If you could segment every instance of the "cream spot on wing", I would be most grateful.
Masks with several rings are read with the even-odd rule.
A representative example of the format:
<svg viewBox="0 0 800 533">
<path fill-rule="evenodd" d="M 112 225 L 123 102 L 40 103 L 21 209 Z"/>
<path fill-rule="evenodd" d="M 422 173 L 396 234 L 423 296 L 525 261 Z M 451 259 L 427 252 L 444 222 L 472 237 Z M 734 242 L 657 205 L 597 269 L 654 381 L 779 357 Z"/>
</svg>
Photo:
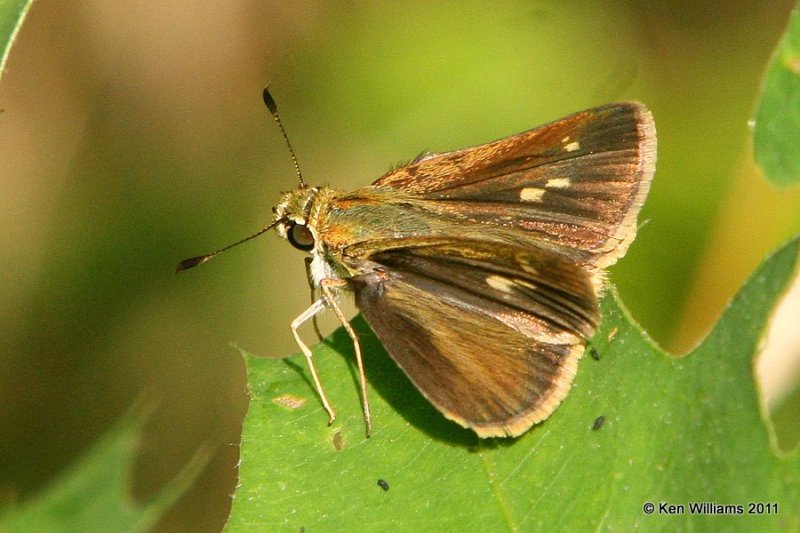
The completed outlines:
<svg viewBox="0 0 800 533">
<path fill-rule="evenodd" d="M 561 143 L 564 144 L 568 143 L 570 139 L 570 136 L 565 136 L 565 137 L 561 139 Z"/>
<path fill-rule="evenodd" d="M 525 272 L 533 274 L 537 274 L 538 272 L 536 268 L 532 265 L 530 263 L 527 258 L 522 254 L 515 254 L 515 259 L 520 268 Z"/>
<path fill-rule="evenodd" d="M 534 187 L 529 187 L 527 188 L 523 188 L 520 192 L 520 200 L 527 202 L 540 202 L 546 190 L 540 188 Z"/>
<path fill-rule="evenodd" d="M 580 143 L 576 141 L 564 145 L 564 150 L 568 152 L 572 152 L 577 150 L 580 149 Z"/>
<path fill-rule="evenodd" d="M 533 284 L 527 281 L 519 279 L 516 279 L 514 283 L 520 286 L 522 286 L 532 290 L 536 290 L 536 286 Z"/>
<path fill-rule="evenodd" d="M 506 293 L 511 293 L 514 285 L 513 281 L 503 277 L 496 275 L 489 275 L 486 279 L 487 284 L 493 288 Z"/>
<path fill-rule="evenodd" d="M 549 180 L 546 184 L 546 188 L 552 188 L 561 189 L 569 187 L 571 184 L 570 178 L 564 177 L 560 178 L 553 178 Z"/>
</svg>

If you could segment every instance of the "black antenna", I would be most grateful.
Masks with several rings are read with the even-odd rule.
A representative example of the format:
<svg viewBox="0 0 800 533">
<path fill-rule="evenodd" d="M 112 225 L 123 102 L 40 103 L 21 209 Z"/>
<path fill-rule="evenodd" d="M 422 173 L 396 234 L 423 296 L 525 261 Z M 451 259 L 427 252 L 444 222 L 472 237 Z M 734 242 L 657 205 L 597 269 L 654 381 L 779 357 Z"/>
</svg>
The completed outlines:
<svg viewBox="0 0 800 533">
<path fill-rule="evenodd" d="M 217 255 L 227 250 L 257 237 L 273 228 L 279 223 L 283 222 L 283 219 L 279 219 L 272 222 L 272 223 L 253 234 L 234 243 L 207 254 L 183 260 L 176 266 L 176 274 L 182 271 L 190 269 L 208 261 Z"/>
<path fill-rule="evenodd" d="M 285 219 L 278 219 L 253 234 L 234 243 L 207 254 L 186 259 L 180 262 L 176 268 L 176 273 L 193 268 L 208 261 L 217 255 L 243 243 L 255 238 L 268 231 L 280 223 L 285 222 Z M 306 187 L 298 162 L 285 129 L 283 125 L 274 99 L 266 86 L 263 91 L 263 99 L 267 107 L 278 125 L 293 161 L 299 181 L 300 187 Z"/>
<path fill-rule="evenodd" d="M 299 182 L 301 187 L 306 187 L 306 184 L 303 179 L 299 164 L 285 129 L 281 120 L 277 105 L 269 90 L 268 84 L 263 90 L 262 96 L 266 105 L 276 122 L 280 130 L 289 151 L 295 167 Z"/>
</svg>

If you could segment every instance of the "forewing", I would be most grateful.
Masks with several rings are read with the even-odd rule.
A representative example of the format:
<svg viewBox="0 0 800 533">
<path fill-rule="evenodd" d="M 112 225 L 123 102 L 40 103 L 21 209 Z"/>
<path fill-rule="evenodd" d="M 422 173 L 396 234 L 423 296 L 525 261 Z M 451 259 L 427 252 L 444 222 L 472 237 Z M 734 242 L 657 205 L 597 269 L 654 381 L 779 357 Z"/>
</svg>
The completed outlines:
<svg viewBox="0 0 800 533">
<path fill-rule="evenodd" d="M 495 142 L 467 149 L 424 157 L 406 166 L 393 170 L 376 181 L 372 186 L 397 189 L 421 199 L 435 200 L 442 215 L 487 224 L 500 224 L 520 230 L 532 240 L 545 240 L 572 257 L 599 267 L 609 266 L 624 254 L 636 234 L 636 218 L 647 194 L 655 167 L 656 151 L 655 130 L 651 114 L 642 104 L 630 102 L 608 105 L 580 112 L 550 124 Z"/>
<path fill-rule="evenodd" d="M 481 242 L 458 242 L 382 252 L 371 258 L 380 266 L 372 272 L 352 278 L 357 305 L 392 357 L 427 399 L 448 418 L 474 430 L 481 437 L 519 435 L 550 414 L 568 392 L 586 337 L 592 334 L 599 316 L 592 282 L 582 270 L 560 257 L 508 247 L 490 247 Z"/>
</svg>

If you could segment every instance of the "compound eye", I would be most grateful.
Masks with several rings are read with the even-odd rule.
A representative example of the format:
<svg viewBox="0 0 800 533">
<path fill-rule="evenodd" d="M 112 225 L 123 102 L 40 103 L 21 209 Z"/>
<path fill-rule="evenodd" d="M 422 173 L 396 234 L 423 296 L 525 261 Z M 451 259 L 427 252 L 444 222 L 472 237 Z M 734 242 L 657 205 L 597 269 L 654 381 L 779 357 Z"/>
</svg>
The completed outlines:
<svg viewBox="0 0 800 533">
<path fill-rule="evenodd" d="M 292 222 L 287 232 L 287 240 L 296 248 L 303 251 L 311 251 L 314 247 L 314 237 L 309 228 L 305 225 Z"/>
</svg>

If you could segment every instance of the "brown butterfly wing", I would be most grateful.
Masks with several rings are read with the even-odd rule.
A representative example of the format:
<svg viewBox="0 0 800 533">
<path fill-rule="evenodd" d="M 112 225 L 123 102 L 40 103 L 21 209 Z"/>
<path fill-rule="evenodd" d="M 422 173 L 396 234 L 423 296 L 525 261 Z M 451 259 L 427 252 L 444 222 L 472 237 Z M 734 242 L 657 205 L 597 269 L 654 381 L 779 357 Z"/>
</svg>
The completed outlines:
<svg viewBox="0 0 800 533">
<path fill-rule="evenodd" d="M 581 112 L 529 131 L 488 144 L 451 152 L 427 156 L 390 172 L 376 181 L 373 186 L 401 190 L 417 198 L 436 201 L 442 216 L 518 228 L 533 241 L 550 243 L 568 256 L 601 268 L 611 265 L 624 254 L 636 233 L 636 217 L 646 197 L 655 168 L 656 150 L 655 129 L 651 114 L 641 103 L 630 102 L 607 105 Z"/>
<path fill-rule="evenodd" d="M 472 430 L 482 437 L 519 435 L 548 416 L 568 393 L 586 337 L 594 332 L 599 315 L 595 293 L 588 275 L 570 261 L 542 252 L 469 241 L 432 244 L 378 253 L 370 259 L 381 266 L 368 274 L 352 277 L 358 307 L 387 350 L 420 391 L 443 415 Z"/>
</svg>

